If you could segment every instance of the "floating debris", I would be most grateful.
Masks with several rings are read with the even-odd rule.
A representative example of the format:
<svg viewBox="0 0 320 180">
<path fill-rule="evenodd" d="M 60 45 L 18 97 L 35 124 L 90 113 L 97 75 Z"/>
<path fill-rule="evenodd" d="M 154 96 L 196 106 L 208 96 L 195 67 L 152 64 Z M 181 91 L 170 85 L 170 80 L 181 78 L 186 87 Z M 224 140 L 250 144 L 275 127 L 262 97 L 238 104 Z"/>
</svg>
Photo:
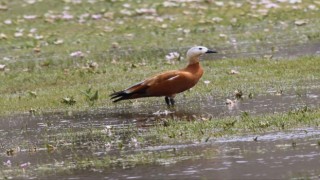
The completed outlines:
<svg viewBox="0 0 320 180">
<path fill-rule="evenodd" d="M 230 74 L 239 74 L 239 71 L 232 69 L 230 72 Z"/>
<path fill-rule="evenodd" d="M 230 105 L 234 105 L 235 103 L 235 101 L 230 99 L 227 99 L 225 103 L 225 104 Z"/>
<path fill-rule="evenodd" d="M 160 110 L 155 112 L 154 111 L 153 115 L 159 115 L 157 116 L 162 115 L 166 115 L 174 113 L 174 112 L 166 110 L 162 111 Z"/>
<path fill-rule="evenodd" d="M 65 104 L 70 105 L 74 105 L 76 103 L 75 99 L 71 96 L 72 97 L 66 97 L 62 99 L 62 103 Z"/>
<path fill-rule="evenodd" d="M 0 33 L 0 39 L 7 39 L 7 38 L 6 34 L 2 33 Z"/>
<path fill-rule="evenodd" d="M 12 24 L 12 20 L 8 19 L 4 21 L 4 24 L 8 25 Z"/>
<path fill-rule="evenodd" d="M 106 26 L 104 28 L 105 33 L 106 32 L 112 32 L 114 29 L 112 27 Z"/>
<path fill-rule="evenodd" d="M 180 54 L 177 52 L 170 52 L 169 54 L 165 56 L 165 58 L 167 61 L 167 63 L 172 64 L 176 63 L 175 62 L 175 61 L 179 61 L 180 59 Z"/>
<path fill-rule="evenodd" d="M 73 52 L 69 55 L 72 57 L 84 57 L 84 53 L 80 51 L 74 51 L 76 52 Z"/>
<path fill-rule="evenodd" d="M 21 32 L 15 32 L 14 35 L 14 37 L 18 37 L 16 38 L 21 37 L 23 36 L 23 33 Z"/>
<path fill-rule="evenodd" d="M 120 48 L 120 47 L 119 43 L 115 42 L 114 41 L 111 45 L 112 48 L 116 49 Z"/>
<path fill-rule="evenodd" d="M 303 1 L 301 0 L 289 0 L 289 3 L 294 4 L 301 3 Z"/>
<path fill-rule="evenodd" d="M 88 64 L 89 68 L 92 68 L 90 69 L 96 70 L 98 67 L 99 66 L 98 63 L 94 62 L 95 61 L 90 61 Z"/>
<path fill-rule="evenodd" d="M 70 12 L 65 12 L 67 11 L 63 12 L 63 15 L 62 13 L 61 19 L 68 20 L 70 20 L 74 18 L 74 16 L 70 14 L 68 13 Z"/>
<path fill-rule="evenodd" d="M 20 165 L 21 168 L 25 168 L 31 165 L 31 163 L 29 162 L 21 164 Z"/>
<path fill-rule="evenodd" d="M 218 23 L 222 21 L 223 21 L 223 19 L 219 17 L 214 17 L 213 16 L 212 21 Z"/>
<path fill-rule="evenodd" d="M 275 94 L 276 96 L 280 96 L 283 95 L 283 90 L 279 90 L 281 91 L 277 91 Z"/>
<path fill-rule="evenodd" d="M 58 45 L 65 43 L 64 42 L 64 40 L 62 39 L 58 39 L 54 41 L 53 44 Z"/>
<path fill-rule="evenodd" d="M 11 167 L 12 164 L 10 160 L 5 161 L 7 162 L 3 162 L 3 165 L 9 167 Z"/>
<path fill-rule="evenodd" d="M 243 92 L 240 90 L 235 90 L 234 94 L 237 99 L 241 99 L 243 95 Z"/>
<path fill-rule="evenodd" d="M 295 23 L 295 25 L 300 26 L 302 26 L 307 24 L 307 21 L 305 20 L 297 20 L 293 23 Z"/>
<path fill-rule="evenodd" d="M 36 91 L 30 91 L 27 93 L 31 96 L 30 97 L 36 98 L 38 96 Z"/>
<path fill-rule="evenodd" d="M 51 152 L 52 151 L 56 149 L 56 147 L 50 144 L 46 144 L 47 151 Z"/>
<path fill-rule="evenodd" d="M 4 11 L 9 9 L 8 8 L 6 5 L 1 5 L 0 3 L 0 11 Z"/>
<path fill-rule="evenodd" d="M 207 86 L 210 82 L 209 80 L 204 80 L 204 82 Z"/>
<path fill-rule="evenodd" d="M 158 14 L 157 13 L 156 9 L 150 8 L 143 8 L 139 9 L 136 9 L 136 12 L 140 15 L 145 15 L 143 14 L 152 15 Z"/>
<path fill-rule="evenodd" d="M 219 37 L 222 38 L 227 38 L 227 35 L 225 34 L 221 34 L 223 33 L 219 34 Z"/>
<path fill-rule="evenodd" d="M 17 151 L 17 149 L 15 149 L 9 148 L 11 149 L 6 150 L 6 154 L 9 156 L 13 156 Z"/>
<path fill-rule="evenodd" d="M 23 15 L 23 18 L 27 20 L 32 20 L 37 18 L 37 15 Z"/>
<path fill-rule="evenodd" d="M 4 71 L 6 69 L 6 65 L 2 64 L 0 64 L 0 71 Z"/>
<path fill-rule="evenodd" d="M 41 51 L 40 47 L 36 47 L 32 50 L 36 53 L 40 53 Z"/>
</svg>

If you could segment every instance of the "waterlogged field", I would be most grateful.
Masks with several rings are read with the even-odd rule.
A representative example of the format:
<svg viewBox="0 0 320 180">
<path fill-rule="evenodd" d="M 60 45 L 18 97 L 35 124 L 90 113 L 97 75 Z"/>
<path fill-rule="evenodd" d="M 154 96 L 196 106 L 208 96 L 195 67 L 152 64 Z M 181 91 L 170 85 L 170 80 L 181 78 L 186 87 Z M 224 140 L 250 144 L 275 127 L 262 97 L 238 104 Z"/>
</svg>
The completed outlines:
<svg viewBox="0 0 320 180">
<path fill-rule="evenodd" d="M 46 0 L 13 0 L 0 3 L 0 168 L 0 178 L 74 178 L 85 179 L 90 177 L 112 179 L 151 178 L 216 178 L 231 179 L 240 177 L 244 179 L 271 178 L 319 178 L 320 171 L 317 167 L 320 143 L 319 134 L 320 112 L 319 108 L 320 84 L 320 1 L 283 0 L 279 1 L 187 1 L 181 0 L 153 1 L 63 0 L 54 1 Z M 185 67 L 185 50 L 194 45 L 203 45 L 216 50 L 218 54 L 204 56 L 202 63 L 205 73 L 198 85 L 190 90 L 177 96 L 175 108 L 167 109 L 163 98 L 152 98 L 122 102 L 114 105 L 109 99 L 109 94 L 161 71 Z"/>
</svg>

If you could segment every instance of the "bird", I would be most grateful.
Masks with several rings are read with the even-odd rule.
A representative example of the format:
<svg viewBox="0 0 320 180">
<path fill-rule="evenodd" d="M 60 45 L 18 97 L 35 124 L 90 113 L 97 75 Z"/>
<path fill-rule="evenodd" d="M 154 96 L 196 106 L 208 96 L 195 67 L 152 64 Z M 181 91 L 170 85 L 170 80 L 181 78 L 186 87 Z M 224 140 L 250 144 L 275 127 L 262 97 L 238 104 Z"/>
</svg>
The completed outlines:
<svg viewBox="0 0 320 180">
<path fill-rule="evenodd" d="M 186 56 L 188 63 L 186 67 L 178 70 L 173 70 L 164 72 L 151 77 L 146 79 L 127 88 L 123 90 L 115 92 L 109 95 L 114 102 L 130 99 L 142 98 L 147 97 L 158 97 L 165 96 L 165 101 L 168 107 L 172 107 L 176 104 L 174 98 L 177 94 L 187 90 L 195 86 L 204 73 L 203 69 L 200 64 L 200 56 L 207 53 L 217 53 L 217 51 L 208 49 L 207 47 L 201 46 L 194 46 L 187 51 Z"/>
</svg>

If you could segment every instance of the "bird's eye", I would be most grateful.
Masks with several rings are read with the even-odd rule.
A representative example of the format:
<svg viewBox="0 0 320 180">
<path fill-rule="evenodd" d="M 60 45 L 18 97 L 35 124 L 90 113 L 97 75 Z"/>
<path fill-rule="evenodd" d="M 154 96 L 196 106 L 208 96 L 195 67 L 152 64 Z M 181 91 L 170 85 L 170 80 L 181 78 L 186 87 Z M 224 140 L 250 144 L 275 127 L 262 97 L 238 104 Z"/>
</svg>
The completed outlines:
<svg viewBox="0 0 320 180">
<path fill-rule="evenodd" d="M 202 50 L 202 48 L 199 48 L 199 50 Z"/>
</svg>

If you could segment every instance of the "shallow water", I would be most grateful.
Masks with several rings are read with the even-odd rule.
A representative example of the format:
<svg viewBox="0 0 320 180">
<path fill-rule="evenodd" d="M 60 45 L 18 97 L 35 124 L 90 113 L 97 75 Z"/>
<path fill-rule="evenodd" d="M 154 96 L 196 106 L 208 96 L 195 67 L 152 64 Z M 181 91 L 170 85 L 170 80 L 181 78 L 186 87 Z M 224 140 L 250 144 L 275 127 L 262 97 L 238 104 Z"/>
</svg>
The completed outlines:
<svg viewBox="0 0 320 180">
<path fill-rule="evenodd" d="M 186 102 L 180 101 L 175 109 L 167 109 L 163 103 L 150 107 L 132 106 L 116 109 L 101 109 L 97 111 L 74 113 L 70 112 L 60 113 L 49 113 L 35 116 L 27 114 L 7 117 L 0 119 L 1 152 L 0 157 L 3 162 L 10 161 L 15 164 L 21 164 L 29 162 L 33 165 L 45 164 L 54 168 L 64 161 L 82 157 L 102 157 L 106 154 L 111 155 L 120 153 L 116 150 L 106 150 L 102 143 L 91 145 L 91 139 L 87 140 L 84 134 L 83 140 L 74 145 L 61 142 L 62 146 L 53 143 L 48 137 L 54 138 L 56 134 L 71 132 L 86 132 L 92 129 L 104 130 L 108 125 L 120 132 L 122 127 L 136 126 L 142 129 L 152 125 L 165 117 L 180 117 L 209 116 L 218 117 L 239 115 L 244 112 L 251 114 L 257 114 L 285 112 L 303 107 L 320 107 L 320 92 L 316 89 L 311 89 L 300 95 L 293 93 L 278 95 L 274 92 L 267 92 L 267 94 L 239 100 L 234 105 L 225 105 L 225 99 L 209 98 L 200 101 Z M 236 137 L 213 139 L 207 144 L 190 144 L 153 147 L 145 147 L 135 151 L 171 151 L 172 149 L 200 154 L 213 151 L 212 156 L 199 158 L 191 160 L 184 160 L 164 165 L 155 165 L 139 166 L 132 168 L 118 168 L 99 170 L 95 172 L 83 170 L 69 174 L 60 175 L 62 179 L 77 178 L 83 179 L 97 177 L 109 179 L 132 179 L 139 178 L 146 179 L 150 178 L 163 179 L 184 179 L 205 178 L 209 179 L 213 177 L 228 179 L 243 178 L 248 179 L 263 178 L 282 178 L 318 175 L 320 170 L 316 164 L 320 164 L 318 140 L 320 135 L 320 129 L 301 129 L 287 132 L 276 132 L 267 134 L 247 135 Z M 45 145 L 47 143 L 60 148 L 53 150 L 48 150 Z M 17 152 L 12 155 L 7 155 L 6 151 L 11 148 Z M 295 147 L 291 146 L 293 141 L 297 143 Z M 190 106 L 184 106 L 185 103 L 194 105 Z M 67 148 L 72 145 L 78 148 Z M 18 146 L 29 147 L 23 149 Z M 256 136 L 258 141 L 253 141 Z"/>
<path fill-rule="evenodd" d="M 164 165 L 142 165 L 132 168 L 116 168 L 99 172 L 87 171 L 77 172 L 77 175 L 71 175 L 76 179 L 85 179 L 89 177 L 94 177 L 106 179 L 278 179 L 299 178 L 320 179 L 320 171 L 319 167 L 320 161 L 320 146 L 317 144 L 320 137 L 320 129 L 297 129 L 292 131 L 277 133 L 272 133 L 246 136 L 215 139 L 208 143 L 195 145 L 193 144 L 181 146 L 169 146 L 162 148 L 169 150 L 174 148 L 178 151 L 190 150 L 195 152 L 208 151 L 216 152 L 210 157 L 206 157 L 194 160 L 184 160 L 174 164 Z M 252 140 L 255 136 L 259 137 L 257 141 Z M 69 176 L 64 176 L 61 178 L 66 178 Z"/>
<path fill-rule="evenodd" d="M 0 120 L 0 132 L 3 136 L 12 137 L 18 134 L 22 135 L 26 135 L 31 137 L 39 134 L 39 132 L 45 131 L 49 134 L 53 132 L 55 133 L 66 129 L 81 130 L 90 127 L 96 128 L 101 127 L 103 128 L 109 125 L 114 126 L 123 126 L 128 125 L 145 126 L 152 125 L 155 121 L 168 116 L 186 117 L 201 116 L 203 115 L 216 117 L 231 116 L 239 115 L 244 112 L 251 114 L 278 113 L 297 109 L 303 107 L 318 107 L 320 104 L 320 91 L 317 89 L 311 89 L 299 95 L 294 93 L 279 95 L 272 91 L 264 95 L 256 96 L 251 99 L 248 98 L 236 100 L 234 104 L 226 104 L 226 99 L 211 97 L 207 97 L 199 101 L 179 101 L 174 109 L 168 109 L 160 97 L 161 103 L 151 106 L 146 106 L 142 105 L 138 107 L 131 105 L 122 108 L 108 109 L 102 108 L 98 110 L 83 112 L 48 113 L 34 116 L 29 114 L 4 117 Z M 183 104 L 192 104 L 192 106 L 186 106 Z"/>
</svg>

